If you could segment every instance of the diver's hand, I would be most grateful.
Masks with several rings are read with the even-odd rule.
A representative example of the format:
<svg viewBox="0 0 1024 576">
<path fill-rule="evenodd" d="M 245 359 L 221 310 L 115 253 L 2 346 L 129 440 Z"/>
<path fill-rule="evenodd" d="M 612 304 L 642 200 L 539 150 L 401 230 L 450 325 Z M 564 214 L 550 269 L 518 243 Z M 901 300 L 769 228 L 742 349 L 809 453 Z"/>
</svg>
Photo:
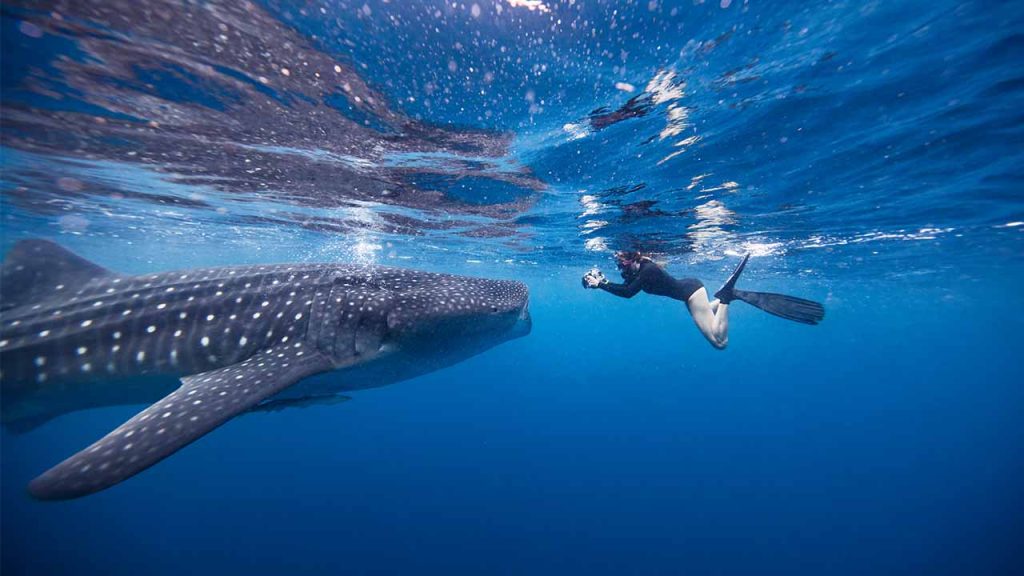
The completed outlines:
<svg viewBox="0 0 1024 576">
<path fill-rule="evenodd" d="M 595 268 L 586 273 L 583 277 L 582 281 L 584 288 L 595 289 L 607 281 L 602 272 Z"/>
</svg>

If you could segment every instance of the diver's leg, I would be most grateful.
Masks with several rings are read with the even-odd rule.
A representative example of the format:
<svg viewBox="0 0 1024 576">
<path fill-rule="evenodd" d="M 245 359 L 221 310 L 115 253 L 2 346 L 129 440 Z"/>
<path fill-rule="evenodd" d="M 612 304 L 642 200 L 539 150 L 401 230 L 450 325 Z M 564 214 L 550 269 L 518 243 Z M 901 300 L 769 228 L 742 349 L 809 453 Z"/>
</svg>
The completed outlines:
<svg viewBox="0 0 1024 576">
<path fill-rule="evenodd" d="M 716 298 L 717 299 L 711 300 L 709 303 L 710 308 L 711 306 L 712 313 L 717 314 L 718 309 L 720 302 L 720 300 Z"/>
<path fill-rule="evenodd" d="M 717 349 L 724 349 L 728 342 L 728 304 L 716 301 L 714 309 L 708 299 L 706 288 L 701 287 L 691 295 L 687 301 L 687 306 L 698 328 L 708 341 Z"/>
</svg>

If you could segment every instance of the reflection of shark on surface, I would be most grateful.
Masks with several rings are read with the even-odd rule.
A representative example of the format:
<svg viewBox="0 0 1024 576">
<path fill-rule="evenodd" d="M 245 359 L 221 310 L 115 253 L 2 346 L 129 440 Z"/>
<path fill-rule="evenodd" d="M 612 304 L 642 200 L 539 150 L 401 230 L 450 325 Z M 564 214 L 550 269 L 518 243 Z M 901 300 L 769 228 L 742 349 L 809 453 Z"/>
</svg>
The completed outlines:
<svg viewBox="0 0 1024 576">
<path fill-rule="evenodd" d="M 299 264 L 202 269 L 127 277 L 110 272 L 47 241 L 29 240 L 15 245 L 3 265 L 0 286 L 0 361 L 4 425 L 23 430 L 63 413 L 88 407 L 155 402 L 106 436 L 33 480 L 28 490 L 42 499 L 74 498 L 105 489 L 149 467 L 242 412 L 344 400 L 343 391 L 384 385 L 450 365 L 530 331 L 527 287 L 520 282 L 481 279 L 385 267 L 332 264 Z M 306 377 L 338 370 L 342 373 L 321 378 Z"/>
</svg>

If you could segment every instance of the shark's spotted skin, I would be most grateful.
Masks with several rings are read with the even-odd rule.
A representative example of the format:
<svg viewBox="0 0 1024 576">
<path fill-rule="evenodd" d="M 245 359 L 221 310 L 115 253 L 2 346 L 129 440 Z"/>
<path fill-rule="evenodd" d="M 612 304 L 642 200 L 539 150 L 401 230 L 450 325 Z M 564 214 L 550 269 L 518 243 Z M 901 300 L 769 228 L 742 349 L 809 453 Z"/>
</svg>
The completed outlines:
<svg viewBox="0 0 1024 576">
<path fill-rule="evenodd" d="M 6 376 L 23 382 L 60 376 L 68 380 L 88 380 L 93 372 L 125 375 L 167 371 L 185 374 L 199 372 L 234 363 L 265 346 L 305 333 L 313 304 L 326 272 L 308 267 L 276 266 L 206 270 L 125 278 L 109 275 L 98 278 L 77 289 L 54 284 L 56 294 L 47 301 L 10 310 L 3 315 L 3 336 L 9 342 L 0 352 L 15 350 L 34 359 L 30 365 L 11 365 L 18 370 Z"/>
<path fill-rule="evenodd" d="M 132 401 L 141 394 L 137 376 L 184 375 L 182 386 L 91 446 L 42 475 L 31 484 L 31 493 L 42 498 L 71 498 L 106 488 L 148 467 L 241 412 L 257 407 L 264 401 L 301 405 L 306 399 L 332 399 L 339 390 L 376 385 L 425 370 L 422 365 L 443 365 L 508 337 L 512 328 L 528 320 L 526 287 L 518 282 L 488 280 L 373 266 L 319 265 L 301 264 L 192 270 L 139 276 L 119 276 L 45 241 L 24 241 L 11 250 L 0 272 L 0 359 L 4 424 L 41 420 L 81 406 Z M 376 366 L 393 357 L 397 368 L 357 384 L 291 386 L 309 375 L 368 364 Z M 117 381 L 132 381 L 120 398 Z"/>
<path fill-rule="evenodd" d="M 305 355 L 300 342 L 295 345 L 268 349 L 236 365 L 184 378 L 182 386 L 159 402 L 152 405 L 89 447 L 46 472 L 30 484 L 30 491 L 37 497 L 48 499 L 68 498 L 106 488 L 148 467 L 218 426 L 239 412 L 252 408 L 263 399 L 306 376 L 331 369 L 331 363 L 316 351 Z"/>
</svg>

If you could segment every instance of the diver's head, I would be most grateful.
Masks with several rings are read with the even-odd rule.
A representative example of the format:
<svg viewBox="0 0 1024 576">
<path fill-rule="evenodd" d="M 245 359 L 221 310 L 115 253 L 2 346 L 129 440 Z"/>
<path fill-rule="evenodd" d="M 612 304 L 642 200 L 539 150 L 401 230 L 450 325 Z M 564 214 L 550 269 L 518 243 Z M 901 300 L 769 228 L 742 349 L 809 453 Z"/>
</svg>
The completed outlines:
<svg viewBox="0 0 1024 576">
<path fill-rule="evenodd" d="M 634 273 L 638 271 L 642 262 L 646 258 L 640 251 L 620 251 L 615 254 L 616 263 L 619 270 L 625 273 Z"/>
</svg>

